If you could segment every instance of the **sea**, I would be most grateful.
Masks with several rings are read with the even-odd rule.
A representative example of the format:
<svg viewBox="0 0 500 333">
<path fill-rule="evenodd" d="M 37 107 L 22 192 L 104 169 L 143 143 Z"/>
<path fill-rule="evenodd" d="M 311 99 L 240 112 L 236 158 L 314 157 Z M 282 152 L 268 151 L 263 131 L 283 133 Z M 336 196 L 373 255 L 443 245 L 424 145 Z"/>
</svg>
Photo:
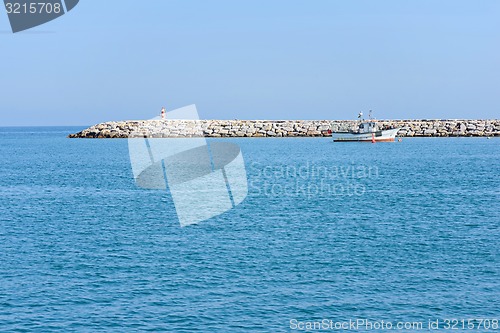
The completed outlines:
<svg viewBox="0 0 500 333">
<path fill-rule="evenodd" d="M 150 190 L 138 187 L 134 181 L 126 139 L 67 139 L 67 135 L 84 129 L 77 127 L 0 128 L 0 332 L 407 332 L 468 331 L 499 332 L 500 306 L 500 138 L 405 138 L 399 143 L 334 143 L 328 138 L 254 138 L 220 139 L 240 146 L 249 185 L 246 199 L 232 209 L 194 225 L 181 227 L 170 192 L 163 190 Z"/>
</svg>

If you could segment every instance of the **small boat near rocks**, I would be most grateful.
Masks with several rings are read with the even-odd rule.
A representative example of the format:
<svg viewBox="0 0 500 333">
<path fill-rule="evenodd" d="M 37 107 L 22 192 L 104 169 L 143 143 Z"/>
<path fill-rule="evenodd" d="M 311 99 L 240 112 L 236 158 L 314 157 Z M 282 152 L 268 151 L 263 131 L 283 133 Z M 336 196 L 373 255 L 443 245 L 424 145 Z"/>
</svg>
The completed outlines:
<svg viewBox="0 0 500 333">
<path fill-rule="evenodd" d="M 358 116 L 359 122 L 356 126 L 348 131 L 342 131 L 332 132 L 332 137 L 334 142 L 373 142 L 371 143 L 380 142 L 394 142 L 397 134 L 400 128 L 393 128 L 383 129 L 380 125 L 376 120 L 372 119 L 370 109 L 369 120 L 362 119 L 363 114 L 361 111 Z"/>
</svg>

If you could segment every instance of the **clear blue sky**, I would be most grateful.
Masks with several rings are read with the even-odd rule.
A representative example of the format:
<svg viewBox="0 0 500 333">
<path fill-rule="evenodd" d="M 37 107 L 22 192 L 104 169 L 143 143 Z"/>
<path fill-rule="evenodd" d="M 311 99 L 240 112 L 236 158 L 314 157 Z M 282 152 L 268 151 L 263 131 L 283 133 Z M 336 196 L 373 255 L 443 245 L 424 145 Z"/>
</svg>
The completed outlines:
<svg viewBox="0 0 500 333">
<path fill-rule="evenodd" d="M 500 118 L 500 1 L 420 0 L 410 1 L 258 0 L 152 0 L 148 1 L 116 0 L 82 0 L 72 11 L 58 19 L 24 33 L 12 34 L 4 8 L 0 8 L 0 126 L 19 125 L 88 125 L 109 120 L 148 119 L 157 115 L 163 105 L 171 109 L 195 103 L 202 118 L 243 119 L 353 119 L 359 111 L 373 109 L 377 118 Z"/>
</svg>

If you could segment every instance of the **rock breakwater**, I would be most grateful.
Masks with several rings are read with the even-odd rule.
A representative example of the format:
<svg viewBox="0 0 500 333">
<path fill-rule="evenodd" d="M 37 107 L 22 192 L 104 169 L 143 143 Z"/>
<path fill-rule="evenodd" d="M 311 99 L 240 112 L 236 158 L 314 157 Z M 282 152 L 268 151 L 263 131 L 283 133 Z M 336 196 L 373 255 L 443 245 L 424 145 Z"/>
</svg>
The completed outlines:
<svg viewBox="0 0 500 333">
<path fill-rule="evenodd" d="M 107 122 L 95 125 L 75 134 L 70 134 L 68 138 L 126 138 L 137 135 L 162 138 L 183 137 L 321 137 L 330 136 L 331 131 L 346 131 L 356 125 L 357 121 L 343 120 L 143 120 L 135 121 Z M 398 137 L 445 137 L 456 136 L 467 137 L 500 136 L 500 120 L 377 120 L 385 128 L 399 128 Z"/>
</svg>

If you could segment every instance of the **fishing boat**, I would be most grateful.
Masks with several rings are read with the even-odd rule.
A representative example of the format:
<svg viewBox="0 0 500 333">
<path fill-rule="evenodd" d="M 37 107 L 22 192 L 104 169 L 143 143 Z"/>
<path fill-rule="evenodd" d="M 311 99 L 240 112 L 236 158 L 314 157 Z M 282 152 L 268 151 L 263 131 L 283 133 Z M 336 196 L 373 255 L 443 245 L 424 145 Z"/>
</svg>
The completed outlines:
<svg viewBox="0 0 500 333">
<path fill-rule="evenodd" d="M 371 111 L 370 109 L 369 120 L 365 120 L 362 118 L 363 114 L 361 111 L 358 116 L 359 122 L 352 129 L 348 131 L 344 131 L 332 132 L 332 137 L 334 142 L 373 142 L 371 143 L 380 142 L 394 142 L 397 134 L 400 128 L 396 128 L 382 129 L 379 123 L 371 117 Z"/>
</svg>

